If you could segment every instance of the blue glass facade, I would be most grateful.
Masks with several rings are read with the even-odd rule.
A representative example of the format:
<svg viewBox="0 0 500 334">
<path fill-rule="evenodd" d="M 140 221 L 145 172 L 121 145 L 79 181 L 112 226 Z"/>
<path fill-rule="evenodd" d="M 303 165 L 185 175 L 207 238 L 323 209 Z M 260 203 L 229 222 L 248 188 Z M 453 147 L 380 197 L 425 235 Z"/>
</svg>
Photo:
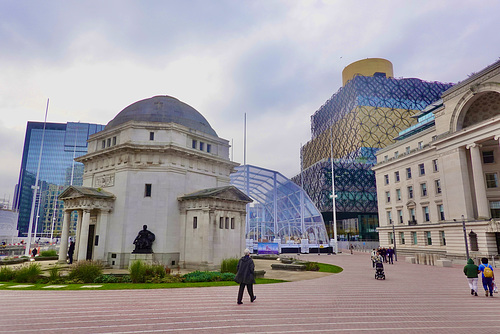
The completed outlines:
<svg viewBox="0 0 500 334">
<path fill-rule="evenodd" d="M 87 140 L 89 136 L 104 129 L 104 125 L 84 123 L 46 123 L 45 130 L 39 176 L 39 184 L 40 188 L 36 201 L 35 213 L 39 213 L 38 223 L 33 222 L 33 228 L 37 224 L 37 232 L 51 233 L 47 230 L 51 222 L 55 222 L 55 229 L 62 224 L 62 202 L 56 202 L 57 195 L 66 186 L 71 184 L 82 185 L 83 167 L 81 163 L 74 162 L 74 158 L 87 153 Z M 33 198 L 33 188 L 35 184 L 44 127 L 44 122 L 28 122 L 26 132 L 20 173 L 15 195 L 14 208 L 19 211 L 18 226 L 19 236 L 27 236 Z M 54 218 L 54 208 L 57 212 Z"/>
</svg>

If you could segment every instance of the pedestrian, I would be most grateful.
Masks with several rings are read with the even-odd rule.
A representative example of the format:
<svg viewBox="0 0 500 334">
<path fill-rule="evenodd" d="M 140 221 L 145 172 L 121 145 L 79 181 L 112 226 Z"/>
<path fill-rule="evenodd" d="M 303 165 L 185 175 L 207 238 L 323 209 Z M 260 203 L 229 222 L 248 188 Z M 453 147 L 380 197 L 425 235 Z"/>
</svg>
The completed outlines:
<svg viewBox="0 0 500 334">
<path fill-rule="evenodd" d="M 253 260 L 250 256 L 250 252 L 248 248 L 244 250 L 244 255 L 239 261 L 237 267 L 237 273 L 235 277 L 235 281 L 240 284 L 237 301 L 237 304 L 243 304 L 242 301 L 245 286 L 250 297 L 250 301 L 253 302 L 255 301 L 256 297 L 253 292 L 253 285 L 255 282 L 254 273 L 254 269 L 255 269 Z"/>
<path fill-rule="evenodd" d="M 33 247 L 32 254 L 34 258 L 36 256 L 38 252 L 36 246 L 34 249 Z"/>
<path fill-rule="evenodd" d="M 482 258 L 481 260 L 482 264 L 479 267 L 479 272 L 482 272 L 482 279 L 483 287 L 485 291 L 485 296 L 488 297 L 488 292 L 491 297 L 493 297 L 493 285 L 494 275 L 493 268 L 492 266 L 488 264 L 488 259 L 486 258 Z"/>
<path fill-rule="evenodd" d="M 377 253 L 376 249 L 372 249 L 371 254 L 372 268 L 375 268 L 375 262 L 377 254 Z"/>
<path fill-rule="evenodd" d="M 473 260 L 469 258 L 466 265 L 464 266 L 463 271 L 467 278 L 469 286 L 471 290 L 471 295 L 473 295 L 478 296 L 477 291 L 478 275 L 479 271 L 479 267 L 475 264 Z"/>
<path fill-rule="evenodd" d="M 75 245 L 74 241 L 71 241 L 70 244 L 68 251 L 68 258 L 69 264 L 72 264 L 73 262 L 73 257 L 75 246 Z"/>
<path fill-rule="evenodd" d="M 391 264 L 393 264 L 394 251 L 390 246 L 387 250 L 388 262 Z"/>
</svg>

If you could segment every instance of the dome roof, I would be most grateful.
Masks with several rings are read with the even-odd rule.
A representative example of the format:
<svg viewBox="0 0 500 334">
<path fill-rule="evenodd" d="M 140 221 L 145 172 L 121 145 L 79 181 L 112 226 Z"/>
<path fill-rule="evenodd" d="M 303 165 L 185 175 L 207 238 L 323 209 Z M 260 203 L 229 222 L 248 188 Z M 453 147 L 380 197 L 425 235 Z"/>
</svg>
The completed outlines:
<svg viewBox="0 0 500 334">
<path fill-rule="evenodd" d="M 125 108 L 119 113 L 106 125 L 105 129 L 109 129 L 117 126 L 132 120 L 137 121 L 148 122 L 169 123 L 171 122 L 185 126 L 191 129 L 199 131 L 217 137 L 217 135 L 205 118 L 196 110 L 192 107 L 171 96 L 154 96 L 154 97 L 138 101 Z"/>
</svg>

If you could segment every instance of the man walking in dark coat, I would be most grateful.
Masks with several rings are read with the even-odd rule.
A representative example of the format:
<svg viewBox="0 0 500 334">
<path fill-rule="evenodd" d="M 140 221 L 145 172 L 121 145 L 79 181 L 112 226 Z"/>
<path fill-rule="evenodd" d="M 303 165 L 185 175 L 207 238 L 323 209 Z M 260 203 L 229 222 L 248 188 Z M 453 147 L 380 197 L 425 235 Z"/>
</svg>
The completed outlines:
<svg viewBox="0 0 500 334">
<path fill-rule="evenodd" d="M 237 304 L 242 304 L 242 300 L 245 287 L 246 285 L 251 302 L 254 302 L 256 298 L 253 293 L 253 284 L 255 283 L 254 272 L 254 263 L 250 255 L 249 249 L 244 249 L 244 255 L 239 261 L 237 267 L 237 273 L 235 277 L 235 281 L 240 284 L 239 292 L 238 295 Z"/>
</svg>

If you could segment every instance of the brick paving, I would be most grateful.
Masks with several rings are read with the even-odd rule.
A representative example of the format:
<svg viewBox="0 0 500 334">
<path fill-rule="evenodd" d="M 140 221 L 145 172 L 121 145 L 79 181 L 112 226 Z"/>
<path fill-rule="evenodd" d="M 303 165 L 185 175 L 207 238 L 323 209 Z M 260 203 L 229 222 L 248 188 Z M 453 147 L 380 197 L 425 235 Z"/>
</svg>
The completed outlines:
<svg viewBox="0 0 500 334">
<path fill-rule="evenodd" d="M 375 280 L 368 254 L 362 253 L 335 255 L 301 255 L 306 259 L 339 265 L 345 269 L 342 273 L 319 278 L 277 284 L 257 285 L 253 288 L 258 299 L 253 303 L 249 302 L 248 295 L 244 296 L 243 305 L 236 305 L 237 286 L 178 289 L 102 291 L 97 290 L 70 291 L 50 290 L 38 291 L 0 290 L 0 333 L 338 333 L 500 333 L 500 296 L 485 297 L 481 286 L 477 297 L 471 296 L 466 279 L 462 272 L 462 265 L 448 268 L 409 264 L 401 261 L 385 266 L 386 280 Z"/>
</svg>

